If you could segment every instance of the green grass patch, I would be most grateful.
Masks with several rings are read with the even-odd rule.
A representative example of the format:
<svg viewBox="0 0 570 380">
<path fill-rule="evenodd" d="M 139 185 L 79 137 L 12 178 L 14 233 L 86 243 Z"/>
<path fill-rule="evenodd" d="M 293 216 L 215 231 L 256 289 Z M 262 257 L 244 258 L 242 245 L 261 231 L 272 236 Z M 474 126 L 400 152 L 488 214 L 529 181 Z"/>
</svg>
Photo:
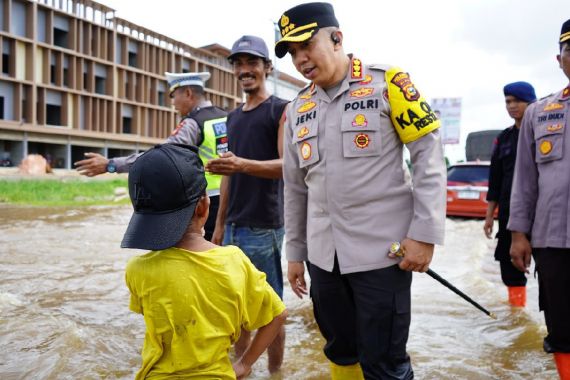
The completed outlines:
<svg viewBox="0 0 570 380">
<path fill-rule="evenodd" d="M 91 179 L 0 179 L 0 203 L 6 203 L 22 205 L 45 206 L 85 206 L 96 205 L 129 204 L 128 190 L 126 190 L 126 196 L 118 197 L 115 192 L 117 188 L 124 188 L 128 189 L 128 183 L 126 178 L 110 179 L 111 180 Z"/>
</svg>

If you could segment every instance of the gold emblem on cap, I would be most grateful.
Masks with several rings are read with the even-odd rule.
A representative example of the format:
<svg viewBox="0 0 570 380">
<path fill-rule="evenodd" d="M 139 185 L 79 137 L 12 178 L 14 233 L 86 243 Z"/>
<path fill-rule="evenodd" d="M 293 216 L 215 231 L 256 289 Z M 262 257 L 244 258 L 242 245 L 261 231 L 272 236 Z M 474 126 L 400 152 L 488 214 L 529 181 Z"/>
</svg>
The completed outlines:
<svg viewBox="0 0 570 380">
<path fill-rule="evenodd" d="M 280 20 L 280 26 L 283 28 L 288 25 L 290 20 L 289 19 L 285 14 L 283 14 Z"/>
<path fill-rule="evenodd" d="M 552 150 L 552 145 L 551 141 L 547 140 L 546 140 L 541 143 L 539 148 L 541 153 L 544 155 L 545 155 L 549 154 Z"/>
</svg>

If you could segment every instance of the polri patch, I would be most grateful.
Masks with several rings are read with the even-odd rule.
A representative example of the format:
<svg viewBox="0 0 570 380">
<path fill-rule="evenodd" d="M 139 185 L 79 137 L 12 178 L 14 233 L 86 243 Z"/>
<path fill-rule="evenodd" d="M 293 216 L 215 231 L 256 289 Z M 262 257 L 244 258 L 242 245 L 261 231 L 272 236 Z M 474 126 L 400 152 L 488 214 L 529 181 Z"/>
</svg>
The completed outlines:
<svg viewBox="0 0 570 380">
<path fill-rule="evenodd" d="M 411 101 L 417 101 L 420 97 L 420 93 L 415 87 L 410 78 L 409 74 L 404 72 L 399 72 L 392 78 L 391 82 L 398 87 L 403 94 L 406 100 Z"/>
</svg>

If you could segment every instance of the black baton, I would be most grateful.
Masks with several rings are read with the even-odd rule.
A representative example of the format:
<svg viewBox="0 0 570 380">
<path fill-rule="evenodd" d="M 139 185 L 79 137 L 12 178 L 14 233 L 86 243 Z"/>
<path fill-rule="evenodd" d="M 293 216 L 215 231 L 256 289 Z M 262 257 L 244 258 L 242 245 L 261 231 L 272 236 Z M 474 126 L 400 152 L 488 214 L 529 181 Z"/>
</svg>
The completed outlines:
<svg viewBox="0 0 570 380">
<path fill-rule="evenodd" d="M 426 273 L 427 274 L 458 295 L 493 319 L 497 319 L 496 315 L 486 309 L 482 306 L 453 285 L 431 269 L 428 269 Z M 393 254 L 399 257 L 404 257 L 405 253 L 399 242 L 395 242 L 391 244 L 389 253 Z"/>
</svg>

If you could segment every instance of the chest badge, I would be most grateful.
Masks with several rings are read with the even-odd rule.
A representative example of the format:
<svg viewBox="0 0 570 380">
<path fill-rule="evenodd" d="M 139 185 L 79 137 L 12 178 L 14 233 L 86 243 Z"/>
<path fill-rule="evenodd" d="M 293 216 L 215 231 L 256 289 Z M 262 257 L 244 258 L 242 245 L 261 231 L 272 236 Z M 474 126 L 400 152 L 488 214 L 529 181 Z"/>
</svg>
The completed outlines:
<svg viewBox="0 0 570 380">
<path fill-rule="evenodd" d="M 546 127 L 547 131 L 552 132 L 554 132 L 562 129 L 563 127 L 563 125 L 561 124 L 558 124 L 554 125 L 550 125 Z"/>
<path fill-rule="evenodd" d="M 351 91 L 350 95 L 351 97 L 360 98 L 365 97 L 370 95 L 374 92 L 374 88 L 368 87 L 362 87 L 364 88 L 359 88 L 353 91 Z"/>
<path fill-rule="evenodd" d="M 300 151 L 301 149 L 301 155 L 303 159 L 303 160 L 307 160 L 311 158 L 312 154 L 312 149 L 311 145 L 307 142 L 304 142 L 301 146 Z"/>
<path fill-rule="evenodd" d="M 370 143 L 370 139 L 368 135 L 364 133 L 360 133 L 355 136 L 354 141 L 355 144 L 358 148 L 363 149 L 368 147 Z"/>
<path fill-rule="evenodd" d="M 543 111 L 551 111 L 560 109 L 564 108 L 564 105 L 559 103 L 550 103 L 544 107 Z"/>
<path fill-rule="evenodd" d="M 366 118 L 363 114 L 357 114 L 352 122 L 352 126 L 355 127 L 366 127 L 368 124 L 368 122 Z"/>
<path fill-rule="evenodd" d="M 297 132 L 297 138 L 299 138 L 300 139 L 309 134 L 309 130 L 308 128 L 304 126 Z"/>
<path fill-rule="evenodd" d="M 306 102 L 300 106 L 297 110 L 298 113 L 304 113 L 309 111 L 316 107 L 316 103 L 311 101 L 307 102 Z"/>
<path fill-rule="evenodd" d="M 546 140 L 542 142 L 541 143 L 539 147 L 539 148 L 542 155 L 548 155 L 552 150 L 552 145 L 551 141 L 547 140 Z"/>
</svg>

